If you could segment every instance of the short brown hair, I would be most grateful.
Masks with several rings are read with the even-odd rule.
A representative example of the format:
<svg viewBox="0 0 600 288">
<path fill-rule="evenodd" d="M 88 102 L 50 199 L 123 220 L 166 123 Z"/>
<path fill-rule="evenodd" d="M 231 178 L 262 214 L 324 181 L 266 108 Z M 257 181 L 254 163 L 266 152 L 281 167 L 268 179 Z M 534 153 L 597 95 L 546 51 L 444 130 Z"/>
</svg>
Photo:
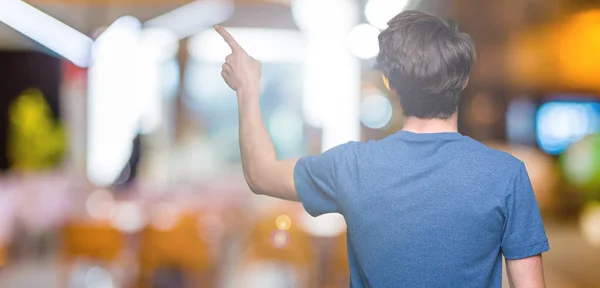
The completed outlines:
<svg viewBox="0 0 600 288">
<path fill-rule="evenodd" d="M 379 36 L 380 51 L 377 60 L 378 67 L 389 81 L 391 88 L 395 90 L 399 96 L 404 115 L 422 118 L 448 118 L 457 111 L 461 92 L 467 80 L 476 56 L 473 42 L 468 34 L 459 32 L 455 23 L 450 20 L 446 20 L 434 15 L 419 11 L 404 11 L 388 22 L 388 27 Z"/>
</svg>

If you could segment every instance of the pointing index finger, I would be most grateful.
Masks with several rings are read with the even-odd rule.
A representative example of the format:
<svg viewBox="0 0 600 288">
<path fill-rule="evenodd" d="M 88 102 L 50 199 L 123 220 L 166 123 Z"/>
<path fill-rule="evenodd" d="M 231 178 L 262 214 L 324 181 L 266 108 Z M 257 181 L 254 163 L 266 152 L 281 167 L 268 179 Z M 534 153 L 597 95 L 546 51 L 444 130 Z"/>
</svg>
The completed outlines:
<svg viewBox="0 0 600 288">
<path fill-rule="evenodd" d="M 240 45 L 226 29 L 221 26 L 217 25 L 215 27 L 216 32 L 219 33 L 226 43 L 229 45 L 233 52 L 245 52 L 244 50 Z"/>
</svg>

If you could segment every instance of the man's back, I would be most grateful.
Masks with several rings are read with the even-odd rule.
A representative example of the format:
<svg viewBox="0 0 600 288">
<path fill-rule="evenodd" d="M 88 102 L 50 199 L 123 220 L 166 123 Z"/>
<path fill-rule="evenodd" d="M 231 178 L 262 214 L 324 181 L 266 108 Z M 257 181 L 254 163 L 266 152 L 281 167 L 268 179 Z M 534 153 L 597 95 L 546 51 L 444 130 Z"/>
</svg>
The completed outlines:
<svg viewBox="0 0 600 288">
<path fill-rule="evenodd" d="M 399 98 L 402 109 L 402 131 L 381 141 L 365 143 L 350 143 L 333 148 L 318 156 L 279 160 L 260 113 L 260 62 L 250 56 L 224 28 L 215 27 L 233 52 L 226 58 L 221 75 L 229 86 L 237 92 L 239 106 L 240 146 L 244 175 L 252 192 L 288 200 L 301 201 L 308 212 L 314 216 L 326 213 L 339 212 L 345 216 L 348 226 L 349 257 L 351 269 L 351 282 L 354 287 L 501 287 L 501 254 L 506 257 L 509 280 L 514 287 L 544 287 L 543 270 L 540 254 L 549 248 L 537 205 L 525 168 L 521 162 L 503 153 L 489 149 L 473 140 L 458 134 L 458 109 L 461 91 L 468 85 L 471 68 L 476 56 L 474 45 L 468 34 L 460 32 L 454 22 L 421 11 L 403 11 L 389 21 L 386 29 L 380 33 L 377 66 L 389 84 L 390 91 Z"/>
<path fill-rule="evenodd" d="M 342 212 L 348 225 L 348 249 L 351 268 L 351 282 L 353 287 L 501 287 L 502 253 L 509 259 L 518 259 L 536 255 L 549 249 L 535 197 L 522 162 L 505 153 L 494 150 L 458 133 L 420 134 L 401 131 L 382 140 L 365 143 L 352 142 L 335 148 L 322 155 L 299 160 L 295 172 L 298 194 L 308 212 L 315 215 L 331 212 Z M 331 194 L 324 185 L 331 181 Z"/>
</svg>

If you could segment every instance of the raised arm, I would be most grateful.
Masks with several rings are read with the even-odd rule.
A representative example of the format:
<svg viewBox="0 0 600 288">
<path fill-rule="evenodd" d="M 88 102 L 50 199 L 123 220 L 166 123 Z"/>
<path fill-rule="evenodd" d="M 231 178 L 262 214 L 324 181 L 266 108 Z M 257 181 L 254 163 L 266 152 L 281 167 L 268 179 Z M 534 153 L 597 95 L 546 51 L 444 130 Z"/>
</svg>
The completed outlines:
<svg viewBox="0 0 600 288">
<path fill-rule="evenodd" d="M 506 259 L 507 273 L 511 288 L 545 288 L 545 284 L 543 271 L 542 258 L 541 254 L 523 259 L 511 260 Z"/>
<path fill-rule="evenodd" d="M 226 61 L 223 65 L 222 75 L 225 81 L 237 94 L 239 106 L 239 123 L 240 129 L 239 136 L 243 170 L 245 178 L 251 190 L 255 193 L 287 200 L 298 201 L 298 196 L 295 189 L 294 180 L 294 167 L 298 159 L 278 160 L 272 141 L 264 124 L 259 103 L 260 93 L 261 63 L 249 55 L 223 27 L 215 26 L 216 30 L 230 47 L 233 53 L 226 57 Z"/>
</svg>

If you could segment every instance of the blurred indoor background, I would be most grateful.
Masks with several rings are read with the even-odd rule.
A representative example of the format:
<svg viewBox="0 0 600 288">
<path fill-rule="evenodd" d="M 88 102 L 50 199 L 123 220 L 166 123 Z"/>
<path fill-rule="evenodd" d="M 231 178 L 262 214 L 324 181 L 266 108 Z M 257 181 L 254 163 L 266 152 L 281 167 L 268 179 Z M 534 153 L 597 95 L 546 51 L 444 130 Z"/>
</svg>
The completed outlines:
<svg viewBox="0 0 600 288">
<path fill-rule="evenodd" d="M 526 163 L 543 216 L 552 249 L 543 256 L 548 288 L 600 287 L 600 1 L 594 0 L 207 0 L 0 0 L 0 287 L 349 287 L 343 218 L 339 215 L 307 216 L 300 205 L 253 195 L 243 181 L 238 146 L 237 100 L 219 75 L 228 47 L 210 27 L 221 22 L 252 55 L 263 62 L 262 105 L 268 127 L 280 158 L 315 154 L 347 141 L 379 139 L 402 128 L 402 111 L 397 99 L 391 95 L 373 61 L 378 52 L 377 35 L 389 19 L 404 9 L 419 9 L 454 19 L 475 40 L 478 57 L 458 115 L 461 133 L 510 153 Z"/>
</svg>

